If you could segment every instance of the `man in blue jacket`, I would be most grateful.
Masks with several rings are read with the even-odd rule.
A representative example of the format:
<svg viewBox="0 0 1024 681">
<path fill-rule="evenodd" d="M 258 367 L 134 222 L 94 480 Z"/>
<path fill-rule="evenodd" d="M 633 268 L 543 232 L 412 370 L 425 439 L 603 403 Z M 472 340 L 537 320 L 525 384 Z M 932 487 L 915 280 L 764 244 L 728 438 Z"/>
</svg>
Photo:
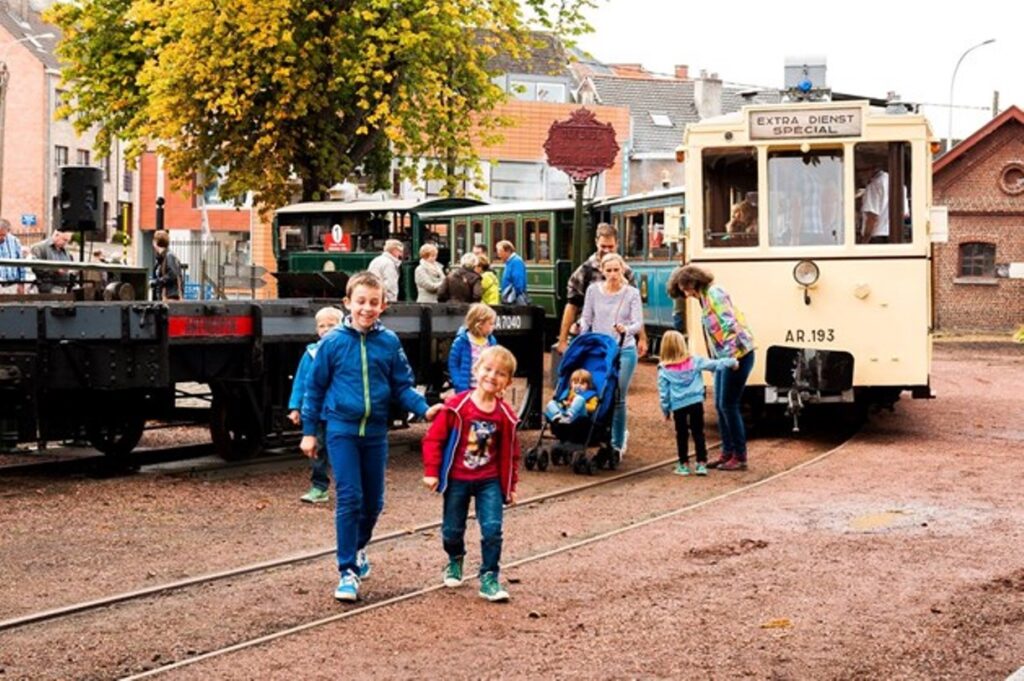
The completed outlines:
<svg viewBox="0 0 1024 681">
<path fill-rule="evenodd" d="M 528 304 L 526 269 L 524 261 L 515 251 L 514 244 L 504 239 L 496 245 L 497 254 L 504 262 L 501 285 L 501 302 L 505 304 Z"/>
</svg>

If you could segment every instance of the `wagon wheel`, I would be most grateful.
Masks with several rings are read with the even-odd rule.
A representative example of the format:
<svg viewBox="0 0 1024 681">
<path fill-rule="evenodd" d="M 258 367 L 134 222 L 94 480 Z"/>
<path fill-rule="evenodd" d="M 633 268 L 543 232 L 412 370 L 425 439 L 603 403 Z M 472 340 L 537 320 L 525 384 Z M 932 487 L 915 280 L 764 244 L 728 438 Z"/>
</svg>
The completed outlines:
<svg viewBox="0 0 1024 681">
<path fill-rule="evenodd" d="M 256 432 L 245 421 L 233 413 L 229 406 L 229 400 L 226 394 L 216 391 L 212 397 L 210 431 L 215 452 L 226 460 L 239 460 L 249 458 L 259 452 L 262 446 L 262 439 L 260 433 Z"/>
<path fill-rule="evenodd" d="M 107 472 L 127 472 L 138 470 L 139 465 L 130 464 L 130 455 L 141 438 L 146 420 L 141 413 L 126 415 L 114 414 L 91 419 L 86 427 L 86 435 L 91 445 L 106 457 L 101 466 Z"/>
<path fill-rule="evenodd" d="M 537 467 L 539 471 L 545 471 L 548 469 L 550 462 L 550 455 L 547 449 L 542 449 L 538 456 L 537 463 Z"/>
</svg>

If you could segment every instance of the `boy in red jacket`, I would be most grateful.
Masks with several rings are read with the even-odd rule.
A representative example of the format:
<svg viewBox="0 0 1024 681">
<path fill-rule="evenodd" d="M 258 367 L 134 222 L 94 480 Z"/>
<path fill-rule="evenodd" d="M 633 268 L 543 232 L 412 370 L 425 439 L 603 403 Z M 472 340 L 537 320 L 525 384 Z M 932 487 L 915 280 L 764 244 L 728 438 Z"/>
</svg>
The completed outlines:
<svg viewBox="0 0 1024 681">
<path fill-rule="evenodd" d="M 444 575 L 444 586 L 455 587 L 462 585 L 465 550 L 464 538 L 470 499 L 475 499 L 475 509 L 481 532 L 480 596 L 492 602 L 507 601 L 510 596 L 499 580 L 502 533 L 503 503 L 515 504 L 520 448 L 516 433 L 517 417 L 512 407 L 500 397 L 516 371 L 516 359 L 508 349 L 496 345 L 483 350 L 472 368 L 477 387 L 446 399 L 444 412 L 435 419 L 423 441 L 424 485 L 444 496 L 442 533 L 443 545 L 449 559 Z"/>
</svg>

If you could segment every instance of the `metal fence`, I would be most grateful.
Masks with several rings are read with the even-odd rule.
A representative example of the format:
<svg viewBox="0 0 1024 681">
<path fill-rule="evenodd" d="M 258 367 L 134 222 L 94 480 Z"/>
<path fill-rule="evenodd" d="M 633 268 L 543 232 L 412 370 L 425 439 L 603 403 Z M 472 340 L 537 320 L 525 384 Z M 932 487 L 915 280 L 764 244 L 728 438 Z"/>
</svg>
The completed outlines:
<svg viewBox="0 0 1024 681">
<path fill-rule="evenodd" d="M 225 246 L 222 242 L 212 239 L 172 240 L 169 245 L 170 250 L 177 256 L 183 267 L 184 279 L 183 293 L 186 300 L 235 299 L 255 298 L 257 289 L 264 286 L 262 275 L 263 268 L 253 267 L 245 255 Z"/>
</svg>

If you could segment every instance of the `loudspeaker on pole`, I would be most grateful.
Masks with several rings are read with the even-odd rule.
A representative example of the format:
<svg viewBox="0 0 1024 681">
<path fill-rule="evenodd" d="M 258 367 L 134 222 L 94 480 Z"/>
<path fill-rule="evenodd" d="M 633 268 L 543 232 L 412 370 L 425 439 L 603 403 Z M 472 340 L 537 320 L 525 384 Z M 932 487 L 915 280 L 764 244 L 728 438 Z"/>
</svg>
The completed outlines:
<svg viewBox="0 0 1024 681">
<path fill-rule="evenodd" d="M 95 232 L 104 232 L 102 209 L 103 170 L 92 166 L 60 166 L 59 211 L 58 223 L 60 231 Z"/>
</svg>

